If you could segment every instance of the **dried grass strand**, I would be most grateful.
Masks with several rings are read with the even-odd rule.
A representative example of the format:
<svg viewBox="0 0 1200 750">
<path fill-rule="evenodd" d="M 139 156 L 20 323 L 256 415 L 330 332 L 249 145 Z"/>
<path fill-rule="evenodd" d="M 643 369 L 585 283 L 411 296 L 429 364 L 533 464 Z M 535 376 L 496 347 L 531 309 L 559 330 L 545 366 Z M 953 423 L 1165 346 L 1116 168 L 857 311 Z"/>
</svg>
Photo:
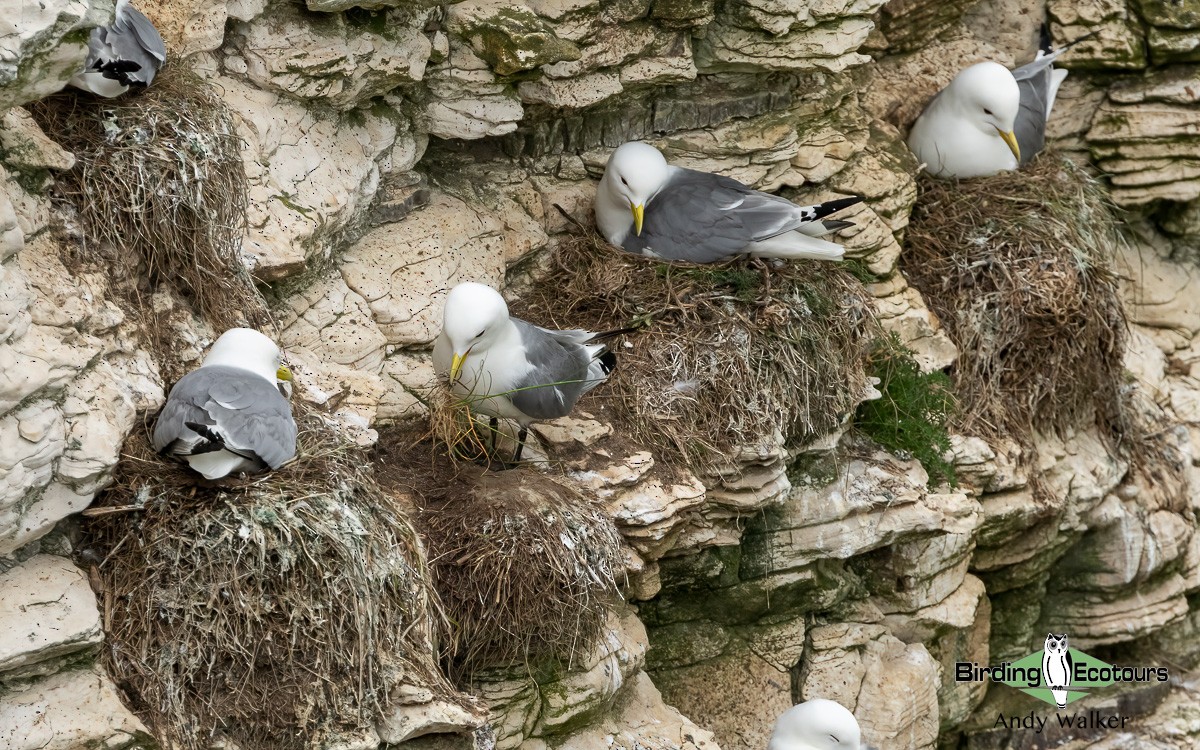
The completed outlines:
<svg viewBox="0 0 1200 750">
<path fill-rule="evenodd" d="M 78 212 L 84 231 L 79 261 L 104 264 L 132 288 L 128 291 L 143 310 L 151 336 L 158 327 L 150 303 L 139 299 L 145 291 L 133 281 L 149 282 L 149 292 L 169 287 L 183 294 L 217 331 L 244 324 L 259 328 L 269 323 L 266 307 L 238 256 L 245 231 L 248 196 L 241 141 L 229 108 L 210 84 L 181 66 L 167 66 L 148 89 L 110 100 L 68 90 L 27 105 L 42 129 L 77 157 L 75 167 L 57 177 L 56 190 Z"/>
<path fill-rule="evenodd" d="M 453 693 L 435 662 L 441 615 L 421 543 L 403 508 L 377 485 L 369 462 L 316 413 L 306 411 L 299 416 L 301 456 L 279 471 L 218 486 L 197 486 L 194 473 L 156 458 L 142 430 L 127 439 L 112 485 L 98 501 L 102 508 L 138 508 L 134 511 L 98 515 L 84 522 L 86 554 L 102 587 L 107 668 L 155 735 L 170 746 L 198 750 L 226 740 L 240 747 L 314 748 L 371 727 L 388 704 L 390 688 L 402 682 L 426 687 L 445 697 Z"/>
<path fill-rule="evenodd" d="M 1109 435 L 1126 429 L 1121 402 L 1122 362 L 1128 331 L 1113 264 L 1114 249 L 1122 239 L 1103 186 L 1076 164 L 1054 153 L 1045 153 L 1022 170 L 964 182 L 922 178 L 920 198 L 911 218 L 901 268 L 945 326 L 961 353 L 951 371 L 960 404 L 955 429 L 992 438 L 1011 436 L 1029 448 L 1035 431 L 1055 431 L 1096 419 Z"/>
<path fill-rule="evenodd" d="M 385 485 L 413 497 L 419 509 L 414 520 L 428 552 L 434 581 L 452 630 L 443 655 L 450 675 L 465 685 L 479 672 L 520 665 L 568 663 L 594 644 L 619 593 L 615 579 L 622 567 L 622 537 L 598 503 L 558 480 L 524 467 L 497 473 L 449 457 L 446 446 L 412 430 L 394 429 L 382 432 L 375 456 Z"/>
<path fill-rule="evenodd" d="M 589 395 L 598 410 L 634 444 L 652 447 L 660 457 L 703 471 L 727 471 L 730 457 L 745 448 L 773 442 L 778 436 L 794 447 L 835 430 L 854 408 L 866 381 L 865 350 L 878 331 L 868 295 L 860 282 L 837 264 L 801 261 L 766 270 L 742 259 L 710 266 L 670 265 L 619 252 L 592 231 L 583 231 L 561 238 L 549 258 L 547 271 L 540 273 L 512 306 L 515 315 L 551 327 L 605 330 L 635 325 L 644 327 L 625 339 L 631 346 L 614 345 L 618 365 L 606 384 Z"/>
</svg>

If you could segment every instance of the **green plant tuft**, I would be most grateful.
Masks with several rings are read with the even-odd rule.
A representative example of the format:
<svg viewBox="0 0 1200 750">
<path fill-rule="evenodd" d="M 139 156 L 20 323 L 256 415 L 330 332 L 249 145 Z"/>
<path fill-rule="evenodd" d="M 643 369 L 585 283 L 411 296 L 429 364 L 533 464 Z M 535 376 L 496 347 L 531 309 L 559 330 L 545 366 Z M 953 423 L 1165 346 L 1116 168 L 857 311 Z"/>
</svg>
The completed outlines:
<svg viewBox="0 0 1200 750">
<path fill-rule="evenodd" d="M 956 406 L 950 378 L 943 372 L 922 373 L 912 351 L 903 345 L 895 333 L 875 341 L 868 355 L 869 367 L 872 375 L 880 379 L 881 398 L 860 404 L 856 414 L 856 424 L 860 430 L 882 446 L 897 453 L 909 455 L 920 462 L 928 474 L 930 487 L 946 481 L 953 486 L 956 482 L 953 465 L 944 457 L 951 448 L 947 426 Z"/>
<path fill-rule="evenodd" d="M 655 272 L 658 278 L 669 280 L 673 277 L 679 277 L 702 284 L 706 287 L 714 289 L 728 288 L 732 297 L 742 302 L 754 302 L 758 297 L 763 284 L 763 275 L 754 269 L 739 265 L 725 264 L 711 267 L 701 266 L 696 267 L 665 264 L 656 265 Z"/>
</svg>

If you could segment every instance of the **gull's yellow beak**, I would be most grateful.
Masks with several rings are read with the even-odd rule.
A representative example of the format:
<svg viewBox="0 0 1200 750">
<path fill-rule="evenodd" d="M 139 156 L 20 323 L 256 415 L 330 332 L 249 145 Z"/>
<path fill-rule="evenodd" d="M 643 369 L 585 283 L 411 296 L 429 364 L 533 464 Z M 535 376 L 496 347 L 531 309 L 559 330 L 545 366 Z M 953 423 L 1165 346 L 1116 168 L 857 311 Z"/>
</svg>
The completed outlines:
<svg viewBox="0 0 1200 750">
<path fill-rule="evenodd" d="M 631 202 L 631 209 L 633 214 L 635 235 L 640 236 L 642 230 L 644 217 L 644 204 L 633 205 Z"/>
<path fill-rule="evenodd" d="M 1019 165 L 1021 158 L 1020 150 L 1014 131 L 1002 131 L 997 128 L 998 133 L 1008 146 L 1014 155 Z"/>
<path fill-rule="evenodd" d="M 293 375 L 289 368 L 285 366 L 280 366 L 277 370 L 276 376 L 278 381 L 289 382 L 293 382 Z"/>
<path fill-rule="evenodd" d="M 470 350 L 468 349 L 467 353 L 461 354 L 455 353 L 453 356 L 449 376 L 449 381 L 451 384 L 456 383 L 460 375 L 463 363 Z"/>
</svg>

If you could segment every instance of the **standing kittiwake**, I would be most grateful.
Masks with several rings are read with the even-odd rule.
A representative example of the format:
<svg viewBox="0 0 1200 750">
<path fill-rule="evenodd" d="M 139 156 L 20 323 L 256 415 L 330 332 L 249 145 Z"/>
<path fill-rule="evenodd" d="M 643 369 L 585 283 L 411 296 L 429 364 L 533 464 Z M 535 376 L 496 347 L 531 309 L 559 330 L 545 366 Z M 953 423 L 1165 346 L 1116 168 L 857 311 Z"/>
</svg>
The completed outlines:
<svg viewBox="0 0 1200 750">
<path fill-rule="evenodd" d="M 111 98 L 123 94 L 132 86 L 149 86 L 166 59 L 166 51 L 163 39 L 147 17 L 130 5 L 129 0 L 117 0 L 114 19 L 110 26 L 93 28 L 88 41 L 88 52 L 84 69 L 70 79 L 68 84 L 104 97 Z"/>
<path fill-rule="evenodd" d="M 965 178 L 991 175 L 1027 164 L 1044 147 L 1046 126 L 1059 88 L 1068 72 L 1053 67 L 1053 62 L 1065 51 L 1085 38 L 1080 38 L 1056 51 L 1052 47 L 1047 29 L 1043 28 L 1041 49 L 1033 61 L 1012 71 L 995 62 L 984 62 L 965 68 L 931 100 L 912 128 L 907 143 L 929 173 L 938 177 Z"/>
<path fill-rule="evenodd" d="M 840 260 L 844 252 L 841 247 L 817 237 L 851 225 L 845 221 L 825 220 L 826 216 L 862 201 L 861 197 L 851 197 L 803 207 L 775 195 L 754 190 L 731 178 L 669 165 L 659 150 L 645 143 L 629 142 L 616 149 L 611 155 L 597 191 L 595 206 L 597 225 L 609 242 L 633 253 L 661 259 L 699 263 L 718 262 L 743 253 L 766 258 Z"/>
<path fill-rule="evenodd" d="M 529 426 L 533 421 L 558 418 L 570 413 L 581 396 L 604 381 L 615 365 L 615 356 L 597 341 L 626 331 L 595 333 L 582 330 L 549 330 L 510 316 L 506 302 L 492 287 L 467 281 L 454 287 L 446 298 L 443 327 L 432 352 L 435 371 L 448 377 L 453 394 L 468 404 L 472 410 L 492 417 L 493 430 L 498 417 L 515 420 L 520 427 L 513 463 L 519 461 Z"/>
<path fill-rule="evenodd" d="M 297 429 L 290 405 L 277 386 L 279 380 L 291 381 L 290 370 L 281 366 L 281 352 L 273 341 L 258 331 L 234 327 L 217 338 L 201 367 L 182 377 L 171 390 L 154 429 L 153 446 L 161 454 L 182 457 L 196 471 L 211 481 L 238 472 L 258 472 L 278 468 L 295 456 Z"/>
<path fill-rule="evenodd" d="M 862 747 L 858 722 L 851 712 L 835 701 L 815 698 L 794 706 L 780 714 L 766 750 L 858 750 Z"/>
</svg>

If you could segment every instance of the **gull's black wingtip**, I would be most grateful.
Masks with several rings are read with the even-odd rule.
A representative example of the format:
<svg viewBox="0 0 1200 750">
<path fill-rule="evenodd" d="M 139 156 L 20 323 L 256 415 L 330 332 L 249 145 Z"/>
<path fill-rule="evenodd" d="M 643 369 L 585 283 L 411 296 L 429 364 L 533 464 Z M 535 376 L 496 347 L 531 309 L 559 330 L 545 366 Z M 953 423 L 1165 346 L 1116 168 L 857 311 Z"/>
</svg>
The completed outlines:
<svg viewBox="0 0 1200 750">
<path fill-rule="evenodd" d="M 810 220 L 818 220 L 851 206 L 856 205 L 864 201 L 864 198 L 860 196 L 849 196 L 851 197 L 837 199 L 826 201 L 813 207 L 814 214 Z"/>
<path fill-rule="evenodd" d="M 615 369 L 617 361 L 616 355 L 612 351 L 605 349 L 598 358 L 605 376 L 609 374 Z"/>
<path fill-rule="evenodd" d="M 843 220 L 827 219 L 822 221 L 823 228 L 830 232 L 838 231 L 850 227 L 855 226 L 854 222 Z"/>
</svg>

